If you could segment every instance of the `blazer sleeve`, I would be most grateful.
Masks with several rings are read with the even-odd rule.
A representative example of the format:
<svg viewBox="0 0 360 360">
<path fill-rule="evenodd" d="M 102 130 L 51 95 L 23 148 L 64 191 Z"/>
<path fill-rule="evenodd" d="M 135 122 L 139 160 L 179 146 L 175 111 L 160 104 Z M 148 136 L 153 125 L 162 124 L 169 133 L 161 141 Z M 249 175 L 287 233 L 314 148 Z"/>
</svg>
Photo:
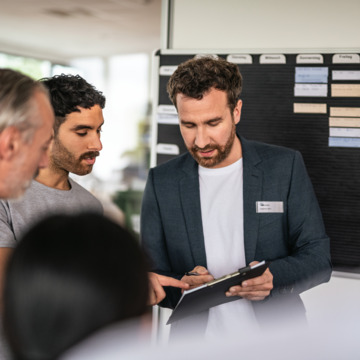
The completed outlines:
<svg viewBox="0 0 360 360">
<path fill-rule="evenodd" d="M 330 257 L 330 242 L 325 230 L 321 212 L 315 195 L 311 181 L 308 175 L 300 152 L 295 152 L 287 198 L 287 237 L 288 256 L 276 260 L 271 263 L 270 269 L 274 277 L 274 288 L 271 295 L 291 293 L 299 293 L 329 280 L 332 268 Z"/>
<path fill-rule="evenodd" d="M 159 274 L 172 277 L 178 279 L 182 277 L 172 272 L 167 250 L 164 231 L 162 222 L 162 218 L 155 187 L 154 180 L 154 172 L 152 168 L 149 173 L 147 182 L 143 196 L 141 210 L 141 216 L 140 220 L 141 224 L 141 244 L 149 258 L 151 271 L 155 272 Z M 167 295 L 166 298 L 158 305 L 165 307 L 174 308 L 181 296 L 181 290 L 176 288 L 166 287 L 164 289 Z"/>
</svg>

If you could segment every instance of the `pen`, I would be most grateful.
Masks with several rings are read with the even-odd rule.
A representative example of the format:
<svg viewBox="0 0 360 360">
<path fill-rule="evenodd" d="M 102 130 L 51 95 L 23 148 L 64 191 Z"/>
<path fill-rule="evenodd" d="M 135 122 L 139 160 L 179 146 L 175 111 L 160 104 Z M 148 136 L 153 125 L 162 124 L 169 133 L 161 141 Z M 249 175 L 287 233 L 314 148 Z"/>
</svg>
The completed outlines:
<svg viewBox="0 0 360 360">
<path fill-rule="evenodd" d="M 185 275 L 188 276 L 198 276 L 201 275 L 196 272 L 186 272 Z"/>
</svg>

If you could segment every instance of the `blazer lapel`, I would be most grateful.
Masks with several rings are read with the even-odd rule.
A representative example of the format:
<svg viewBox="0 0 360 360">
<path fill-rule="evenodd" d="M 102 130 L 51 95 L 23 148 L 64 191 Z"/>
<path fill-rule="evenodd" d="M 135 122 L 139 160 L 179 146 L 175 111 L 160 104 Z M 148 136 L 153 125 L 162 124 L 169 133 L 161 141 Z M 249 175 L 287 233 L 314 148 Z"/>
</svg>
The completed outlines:
<svg viewBox="0 0 360 360">
<path fill-rule="evenodd" d="M 194 266 L 201 265 L 207 267 L 202 223 L 201 212 L 200 197 L 198 173 L 198 164 L 189 156 L 184 168 L 185 176 L 180 179 L 179 185 L 180 197 L 182 205 L 183 213 L 185 220 L 188 237 L 194 262 Z"/>
<path fill-rule="evenodd" d="M 251 148 L 251 145 L 245 139 L 241 137 L 241 141 L 243 154 L 243 201 L 244 223 L 244 241 L 246 261 L 247 264 L 254 261 L 258 236 L 259 219 L 256 213 L 256 201 L 261 200 L 262 186 L 262 173 L 256 166 L 261 160 L 255 150 Z"/>
</svg>

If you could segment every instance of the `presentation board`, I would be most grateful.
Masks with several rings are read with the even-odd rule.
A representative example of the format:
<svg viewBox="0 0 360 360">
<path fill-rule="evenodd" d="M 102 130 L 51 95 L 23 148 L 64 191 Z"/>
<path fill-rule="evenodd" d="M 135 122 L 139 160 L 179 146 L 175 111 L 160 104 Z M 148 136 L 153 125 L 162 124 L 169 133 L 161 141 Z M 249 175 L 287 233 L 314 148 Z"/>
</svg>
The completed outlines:
<svg viewBox="0 0 360 360">
<path fill-rule="evenodd" d="M 238 127 L 242 135 L 246 138 L 288 147 L 299 150 L 302 154 L 322 211 L 327 232 L 331 240 L 331 252 L 334 269 L 340 271 L 360 273 L 360 106 L 360 53 L 273 53 L 255 54 L 234 52 L 230 54 L 212 53 L 237 64 L 243 77 L 243 90 L 241 96 L 243 103 L 241 119 Z M 176 110 L 169 99 L 165 88 L 169 77 L 180 63 L 194 56 L 196 54 L 175 53 L 158 51 L 155 56 L 158 85 L 154 106 L 155 130 L 154 152 L 156 157 L 153 165 L 162 163 L 186 151 L 179 129 Z"/>
</svg>

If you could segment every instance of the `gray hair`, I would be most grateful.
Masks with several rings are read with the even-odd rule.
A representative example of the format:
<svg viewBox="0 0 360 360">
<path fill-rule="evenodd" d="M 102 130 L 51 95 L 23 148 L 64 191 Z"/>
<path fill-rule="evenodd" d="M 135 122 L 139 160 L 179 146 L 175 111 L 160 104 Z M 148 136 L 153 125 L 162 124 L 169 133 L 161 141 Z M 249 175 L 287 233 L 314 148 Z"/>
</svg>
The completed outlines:
<svg viewBox="0 0 360 360">
<path fill-rule="evenodd" d="M 39 82 L 37 82 L 29 77 L 13 70 L 7 69 L 0 69 L 0 133 L 7 127 L 13 126 L 19 129 L 23 136 L 24 141 L 30 142 L 33 136 L 34 131 L 40 126 L 39 121 L 36 116 L 32 116 L 36 111 L 36 104 L 33 100 L 33 97 L 36 91 L 40 91 L 44 93 L 48 96 L 48 90 Z"/>
</svg>

